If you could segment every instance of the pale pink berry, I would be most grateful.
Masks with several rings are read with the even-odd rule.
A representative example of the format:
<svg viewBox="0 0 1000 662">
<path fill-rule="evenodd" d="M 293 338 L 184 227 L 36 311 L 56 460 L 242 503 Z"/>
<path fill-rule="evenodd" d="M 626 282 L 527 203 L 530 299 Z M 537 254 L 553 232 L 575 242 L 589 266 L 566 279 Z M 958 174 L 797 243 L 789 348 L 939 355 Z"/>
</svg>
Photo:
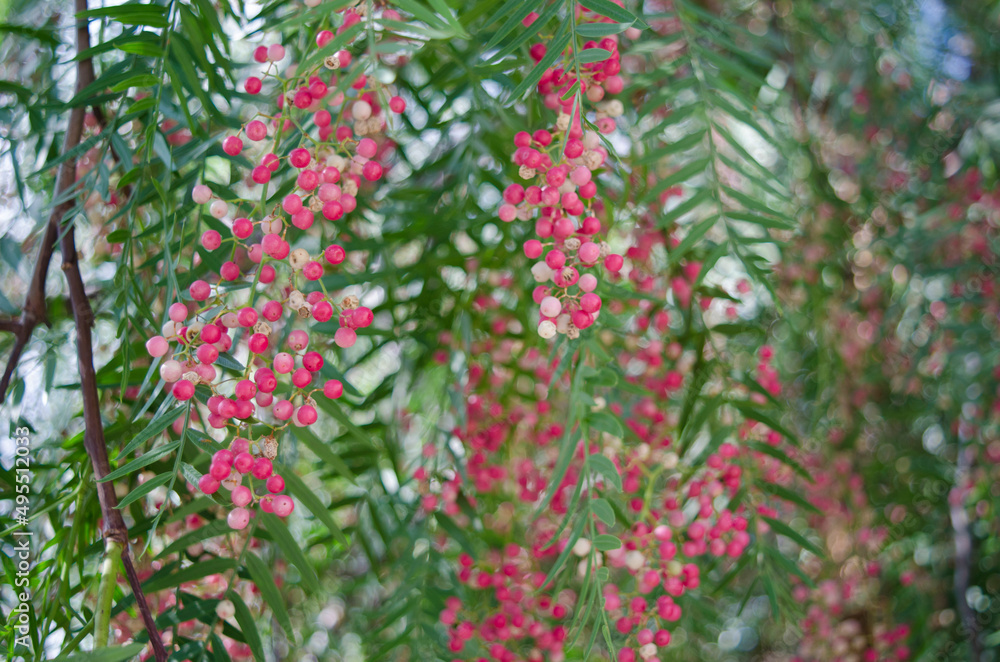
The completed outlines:
<svg viewBox="0 0 1000 662">
<path fill-rule="evenodd" d="M 183 368 L 179 362 L 171 359 L 164 362 L 160 367 L 160 375 L 163 380 L 168 383 L 176 382 L 180 378 L 183 373 Z"/>
<path fill-rule="evenodd" d="M 153 357 L 160 357 L 166 354 L 169 349 L 169 342 L 161 336 L 154 336 L 146 342 L 147 352 Z"/>
<path fill-rule="evenodd" d="M 187 305 L 178 302 L 171 305 L 168 310 L 168 316 L 172 321 L 180 323 L 185 321 L 188 313 Z"/>
<path fill-rule="evenodd" d="M 230 527 L 237 530 L 243 529 L 248 525 L 250 517 L 249 511 L 242 507 L 237 507 L 227 515 L 227 522 Z"/>
<path fill-rule="evenodd" d="M 586 264 L 594 264 L 600 257 L 600 246 L 593 242 L 583 242 L 578 251 L 578 256 L 580 260 Z"/>
<path fill-rule="evenodd" d="M 276 495 L 273 500 L 273 506 L 274 514 L 280 517 L 288 517 L 294 509 L 294 503 L 291 498 L 286 495 Z"/>
<path fill-rule="evenodd" d="M 348 348 L 353 346 L 357 339 L 356 332 L 352 329 L 341 327 L 335 332 L 334 337 L 335 344 L 342 348 Z"/>
<path fill-rule="evenodd" d="M 585 292 L 592 292 L 596 289 L 598 282 L 597 278 L 592 274 L 588 274 L 581 275 L 578 285 L 581 290 Z"/>
<path fill-rule="evenodd" d="M 197 204 L 204 204 L 208 203 L 212 196 L 211 190 L 207 185 L 199 184 L 193 188 L 192 197 L 193 201 Z"/>
<path fill-rule="evenodd" d="M 523 248 L 525 255 L 530 259 L 536 259 L 542 255 L 543 247 L 540 241 L 533 239 L 525 242 Z"/>
<path fill-rule="evenodd" d="M 276 373 L 283 374 L 289 374 L 294 368 L 294 358 L 289 354 L 285 352 L 280 352 L 274 357 L 273 368 Z"/>
<path fill-rule="evenodd" d="M 233 504 L 240 507 L 248 505 L 252 500 L 252 493 L 246 486 L 240 485 L 233 490 L 231 494 L 231 499 Z"/>
<path fill-rule="evenodd" d="M 249 452 L 250 447 L 250 443 L 248 439 L 240 437 L 235 437 L 231 443 L 229 450 L 234 456 L 244 452 Z"/>
<path fill-rule="evenodd" d="M 508 222 L 515 220 L 517 213 L 517 208 L 513 205 L 509 204 L 505 204 L 500 207 L 498 214 L 501 221 Z"/>
<path fill-rule="evenodd" d="M 228 213 L 229 208 L 227 203 L 225 201 L 216 199 L 210 204 L 210 214 L 214 217 L 218 219 L 225 217 Z"/>
<path fill-rule="evenodd" d="M 271 44 L 267 50 L 267 59 L 273 62 L 278 62 L 285 57 L 285 48 L 280 44 Z"/>
<path fill-rule="evenodd" d="M 560 300 L 552 296 L 547 296 L 540 302 L 540 311 L 545 317 L 554 318 L 558 316 L 563 308 Z"/>
<path fill-rule="evenodd" d="M 288 347 L 294 351 L 300 351 L 306 348 L 309 343 L 309 336 L 307 332 L 301 329 L 297 329 L 290 332 L 287 341 Z"/>
</svg>

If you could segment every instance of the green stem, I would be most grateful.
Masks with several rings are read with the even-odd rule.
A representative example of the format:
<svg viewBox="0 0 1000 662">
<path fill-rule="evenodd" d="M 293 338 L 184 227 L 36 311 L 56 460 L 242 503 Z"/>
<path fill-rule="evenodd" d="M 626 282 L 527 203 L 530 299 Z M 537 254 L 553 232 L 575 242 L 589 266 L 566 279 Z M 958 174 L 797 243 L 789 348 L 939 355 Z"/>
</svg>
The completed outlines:
<svg viewBox="0 0 1000 662">
<path fill-rule="evenodd" d="M 98 590 L 97 605 L 94 621 L 95 649 L 107 647 L 109 638 L 111 610 L 114 592 L 117 586 L 118 570 L 122 552 L 122 544 L 112 540 L 107 540 L 105 548 L 105 556 L 101 568 L 101 577 Z"/>
</svg>

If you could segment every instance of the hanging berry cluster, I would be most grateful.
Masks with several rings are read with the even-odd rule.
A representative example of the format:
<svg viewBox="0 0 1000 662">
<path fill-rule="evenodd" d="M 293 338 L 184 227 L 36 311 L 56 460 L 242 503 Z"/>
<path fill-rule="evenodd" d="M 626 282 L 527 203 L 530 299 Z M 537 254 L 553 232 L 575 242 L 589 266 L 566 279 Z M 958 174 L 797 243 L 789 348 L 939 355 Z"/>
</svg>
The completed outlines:
<svg viewBox="0 0 1000 662">
<path fill-rule="evenodd" d="M 623 257 L 612 252 L 605 240 L 607 229 L 598 217 L 601 208 L 595 176 L 606 164 L 609 155 L 600 135 L 615 132 L 617 119 L 624 111 L 620 100 L 604 101 L 606 94 L 618 94 L 625 88 L 620 73 L 619 35 L 613 34 L 597 42 L 587 41 L 579 52 L 573 44 L 562 55 L 563 64 L 545 70 L 536 88 L 547 108 L 559 111 L 554 127 L 515 135 L 513 161 L 526 185 L 515 183 L 506 187 L 498 214 L 501 221 L 534 220 L 536 237 L 523 242 L 525 256 L 536 261 L 531 270 L 537 285 L 532 296 L 540 311 L 539 336 L 550 339 L 558 333 L 573 338 L 594 323 L 602 307 L 602 297 L 595 292 L 600 282 L 594 272 L 601 264 L 609 274 L 617 274 L 624 264 Z M 577 6 L 575 19 L 580 26 L 613 22 L 599 14 Z M 530 53 L 537 63 L 546 55 L 546 44 L 534 44 Z M 581 64 L 576 60 L 589 52 L 598 54 L 598 60 Z M 589 118 L 583 106 L 584 98 L 598 106 Z M 530 14 L 524 23 L 529 24 L 537 17 Z"/>
<path fill-rule="evenodd" d="M 337 227 L 356 213 L 360 195 L 371 195 L 384 174 L 391 143 L 385 137 L 387 121 L 380 98 L 386 91 L 364 73 L 365 63 L 345 48 L 327 53 L 359 33 L 365 19 L 363 8 L 346 9 L 336 35 L 327 29 L 315 35 L 315 52 L 303 54 L 303 62 L 318 61 L 311 67 L 280 65 L 288 56 L 281 43 L 258 47 L 253 54 L 262 71 L 245 79 L 244 88 L 250 95 L 273 95 L 277 111 L 273 116 L 259 115 L 222 141 L 222 150 L 238 163 L 247 159 L 251 165 L 242 184 L 223 191 L 198 183 L 191 194 L 228 232 L 210 229 L 201 234 L 200 247 L 210 254 L 224 252 L 228 258 L 206 279 L 194 280 L 187 289 L 187 301 L 171 304 L 161 334 L 146 342 L 149 355 L 164 359 L 158 372 L 167 389 L 179 401 L 193 401 L 198 386 L 207 387 L 207 423 L 228 436 L 228 446 L 216 452 L 198 487 L 207 495 L 228 488 L 233 506 L 227 521 L 236 530 L 248 526 L 253 505 L 284 518 L 295 509 L 282 477 L 273 472 L 281 433 L 290 426 L 310 426 L 319 419 L 315 397 L 340 398 L 344 386 L 335 378 L 321 382 L 325 345 L 309 345 L 321 336 L 296 327 L 306 323 L 339 322 L 332 341 L 342 349 L 355 345 L 358 330 L 371 326 L 375 315 L 353 295 L 336 296 L 327 290 L 323 276 L 340 267 L 348 256 L 344 247 L 326 238 L 341 234 Z M 231 378 L 217 368 L 221 359 L 232 369 L 232 360 L 246 359 L 242 375 Z M 406 103 L 394 95 L 385 104 L 392 113 L 403 113 Z M 276 184 L 280 193 L 268 197 L 268 186 Z M 400 20 L 397 13 L 385 10 L 383 17 Z"/>
</svg>

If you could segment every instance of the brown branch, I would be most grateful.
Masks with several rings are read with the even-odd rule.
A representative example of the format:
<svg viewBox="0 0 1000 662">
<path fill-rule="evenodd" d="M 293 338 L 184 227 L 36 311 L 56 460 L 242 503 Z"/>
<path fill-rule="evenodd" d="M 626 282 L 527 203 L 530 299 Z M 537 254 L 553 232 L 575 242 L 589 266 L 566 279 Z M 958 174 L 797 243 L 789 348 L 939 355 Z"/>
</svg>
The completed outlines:
<svg viewBox="0 0 1000 662">
<path fill-rule="evenodd" d="M 61 164 L 57 179 L 55 199 L 64 199 L 53 211 L 50 217 L 32 285 L 25 307 L 26 320 L 23 315 L 17 340 L 22 349 L 35 325 L 46 319 L 44 289 L 45 275 L 55 242 L 58 237 L 63 260 L 62 269 L 66 277 L 77 337 L 77 350 L 85 427 L 83 444 L 93 466 L 104 525 L 104 539 L 120 542 L 123 547 L 122 560 L 131 589 L 148 634 L 156 662 L 166 662 L 167 654 L 144 594 L 130 554 L 127 527 L 120 511 L 112 482 L 100 482 L 110 471 L 93 356 L 92 329 L 94 318 L 80 271 L 73 225 L 68 225 L 60 235 L 60 227 L 64 216 L 72 209 L 76 195 L 69 192 L 77 186 L 75 159 L 68 159 Z M 86 107 L 81 105 L 72 109 L 64 143 L 64 154 L 78 145 L 82 136 Z M 77 64 L 77 95 L 95 80 L 92 59 L 83 57 Z M 77 53 L 90 50 L 89 23 L 82 19 L 77 25 Z M 88 10 L 88 0 L 75 0 L 76 13 Z M 15 354 L 19 356 L 20 350 L 16 345 Z"/>
<path fill-rule="evenodd" d="M 57 240 L 60 220 L 73 207 L 73 198 L 62 201 L 53 209 L 48 221 L 20 318 L 13 320 L 4 320 L 0 329 L 15 334 L 15 343 L 7 362 L 3 376 L 0 380 L 0 403 L 4 402 L 13 373 L 25 348 L 30 340 L 36 326 L 41 323 L 48 325 L 45 291 L 45 283 L 55 244 Z M 71 149 L 79 143 L 82 126 L 82 117 L 79 129 L 73 136 L 71 131 L 67 131 L 64 151 Z M 57 183 L 56 200 L 64 192 L 62 179 Z M 70 160 L 70 166 L 75 170 L 75 164 Z M 74 180 L 68 180 L 67 186 L 72 184 Z"/>
</svg>

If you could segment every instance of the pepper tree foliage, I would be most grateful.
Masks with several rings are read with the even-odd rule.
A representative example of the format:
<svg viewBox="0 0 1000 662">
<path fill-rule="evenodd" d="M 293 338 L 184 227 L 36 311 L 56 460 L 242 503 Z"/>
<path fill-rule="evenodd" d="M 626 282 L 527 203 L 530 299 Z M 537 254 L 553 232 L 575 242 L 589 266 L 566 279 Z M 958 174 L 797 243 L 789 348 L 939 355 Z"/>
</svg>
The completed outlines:
<svg viewBox="0 0 1000 662">
<path fill-rule="evenodd" d="M 1000 640 L 997 243 L 997 16 L 989 2 L 280 1 L 260 5 L 183 0 L 90 7 L 86 15 L 64 3 L 10 3 L 1 28 L 5 233 L 1 245 L 4 313 L 16 317 L 29 284 L 60 163 L 72 160 L 81 183 L 63 226 L 73 225 L 95 314 L 94 355 L 113 480 L 144 591 L 171 659 L 994 660 Z M 30 646 L 17 645 L 14 444 L 4 443 L 3 649 L 9 657 L 117 660 L 151 655 L 130 585 L 104 563 L 102 512 L 84 443 L 74 329 L 61 275 L 54 266 L 47 285 L 50 325 L 36 330 L 14 374 L 3 415 L 13 437 L 28 428 L 32 457 L 28 529 L 33 533 Z M 239 311 L 253 290 L 289 305 L 234 244 L 213 251 L 206 232 L 231 240 L 237 211 L 258 224 L 247 245 L 269 233 L 259 227 L 296 190 L 293 167 L 281 165 L 267 187 L 250 175 L 268 150 L 291 163 L 296 148 L 329 157 L 310 101 L 276 122 L 275 97 L 296 91 L 292 63 L 323 77 L 333 125 L 349 127 L 332 138 L 350 157 L 374 134 L 378 151 L 358 161 L 357 207 L 333 221 L 317 207 L 315 223 L 284 237 L 315 255 L 333 241 L 347 258 L 326 262 L 318 281 L 339 318 L 277 321 L 277 339 L 252 363 L 244 332 L 215 360 L 216 383 L 277 362 L 294 326 L 306 330 L 323 367 L 306 376 L 328 393 L 290 401 L 320 410 L 313 425 L 286 424 L 260 399 L 256 416 L 212 422 L 211 390 L 184 368 L 191 395 L 176 377 L 162 380 L 163 353 L 149 339 L 166 334 L 176 357 L 185 351 L 164 324 L 217 314 L 191 300 L 203 280 Z M 213 465 L 238 434 L 277 441 L 274 466 L 295 511 L 283 518 L 260 480 L 247 524 L 232 516 L 237 485 L 211 485 Z M 557 249 L 594 278 L 601 314 L 557 320 L 584 305 L 581 289 L 557 261 L 536 266 Z M 256 46 L 281 43 L 286 51 L 256 95 L 244 83 L 268 67 L 254 60 Z M 511 185 L 561 187 L 547 174 L 569 158 L 570 186 L 544 203 Z M 89 107 L 82 143 L 62 153 L 66 116 L 73 107 Z M 76 61 L 90 57 L 97 79 L 79 94 L 73 91 Z M 361 128 L 354 108 L 363 92 L 385 126 Z M 75 20 L 88 20 L 92 47 L 78 54 L 71 35 Z M 249 121 L 270 127 L 264 151 L 248 141 Z M 217 285 L 227 257 L 237 268 L 236 285 Z M 361 306 L 373 314 L 361 325 L 338 313 Z M 360 171 L 368 157 L 385 168 L 378 178 Z M 224 149 L 224 138 L 239 134 L 246 149 Z M 219 217 L 201 196 L 230 203 Z M 390 96 L 404 101 L 403 112 L 389 111 Z"/>
</svg>

